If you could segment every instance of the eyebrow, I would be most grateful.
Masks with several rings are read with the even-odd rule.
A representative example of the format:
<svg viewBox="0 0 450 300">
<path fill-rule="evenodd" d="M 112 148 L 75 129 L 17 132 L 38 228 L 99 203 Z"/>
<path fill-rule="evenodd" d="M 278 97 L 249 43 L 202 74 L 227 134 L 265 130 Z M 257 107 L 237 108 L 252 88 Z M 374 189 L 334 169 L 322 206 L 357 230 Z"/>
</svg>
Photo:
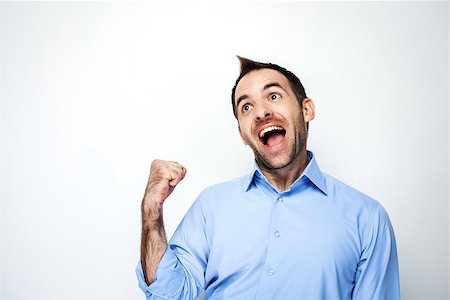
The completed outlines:
<svg viewBox="0 0 450 300">
<path fill-rule="evenodd" d="M 263 91 L 268 89 L 272 87 L 277 87 L 281 89 L 286 93 L 288 92 L 277 82 L 272 82 L 267 84 L 263 87 Z M 238 107 L 240 102 L 244 100 L 249 98 L 248 95 L 245 94 L 241 96 L 237 99 L 236 107 Z"/>
<path fill-rule="evenodd" d="M 285 92 L 287 93 L 287 92 L 280 84 L 276 82 L 271 82 L 273 83 L 266 84 L 263 89 L 264 90 L 266 90 L 272 87 L 277 87 L 281 89 Z"/>
</svg>

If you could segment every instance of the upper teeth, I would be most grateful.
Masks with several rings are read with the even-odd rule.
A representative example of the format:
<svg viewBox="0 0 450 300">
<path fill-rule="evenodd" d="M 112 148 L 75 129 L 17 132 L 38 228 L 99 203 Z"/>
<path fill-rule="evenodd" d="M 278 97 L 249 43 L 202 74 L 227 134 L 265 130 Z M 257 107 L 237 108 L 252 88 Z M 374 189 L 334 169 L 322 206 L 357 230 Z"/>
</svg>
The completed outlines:
<svg viewBox="0 0 450 300">
<path fill-rule="evenodd" d="M 264 129 L 260 132 L 259 137 L 261 138 L 268 132 L 275 130 L 283 130 L 283 128 L 278 126 L 271 126 L 269 127 L 268 127 Z"/>
</svg>

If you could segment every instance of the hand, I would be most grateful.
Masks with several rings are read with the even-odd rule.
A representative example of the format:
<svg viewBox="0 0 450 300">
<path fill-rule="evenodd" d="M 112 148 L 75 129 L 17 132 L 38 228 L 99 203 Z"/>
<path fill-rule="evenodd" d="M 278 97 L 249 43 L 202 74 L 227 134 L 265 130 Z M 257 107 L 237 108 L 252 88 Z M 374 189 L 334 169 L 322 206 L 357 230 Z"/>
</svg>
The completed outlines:
<svg viewBox="0 0 450 300">
<path fill-rule="evenodd" d="M 172 192 L 179 182 L 185 177 L 187 170 L 177 162 L 160 160 L 157 159 L 152 162 L 149 177 L 143 202 L 143 206 L 149 206 L 156 208 L 161 208 L 165 200 Z"/>
</svg>

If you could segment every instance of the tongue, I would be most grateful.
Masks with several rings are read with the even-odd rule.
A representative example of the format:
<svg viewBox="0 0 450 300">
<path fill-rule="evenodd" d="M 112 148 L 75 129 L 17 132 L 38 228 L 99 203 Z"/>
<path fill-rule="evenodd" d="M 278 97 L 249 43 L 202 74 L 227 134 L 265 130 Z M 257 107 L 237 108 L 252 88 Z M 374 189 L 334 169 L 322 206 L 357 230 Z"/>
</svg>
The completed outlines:
<svg viewBox="0 0 450 300">
<path fill-rule="evenodd" d="M 282 142 L 284 135 L 280 133 L 274 133 L 269 136 L 267 140 L 267 144 L 270 148 L 271 147 L 278 145 Z"/>
</svg>

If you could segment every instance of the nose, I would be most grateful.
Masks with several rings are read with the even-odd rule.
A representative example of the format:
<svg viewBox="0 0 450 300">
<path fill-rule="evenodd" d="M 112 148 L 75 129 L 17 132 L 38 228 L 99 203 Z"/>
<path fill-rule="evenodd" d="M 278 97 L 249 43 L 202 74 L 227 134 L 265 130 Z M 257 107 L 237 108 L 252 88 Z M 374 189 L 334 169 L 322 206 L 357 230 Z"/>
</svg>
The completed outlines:
<svg viewBox="0 0 450 300">
<path fill-rule="evenodd" d="M 266 103 L 262 102 L 256 107 L 255 108 L 255 116 L 256 120 L 260 120 L 271 117 L 272 115 L 272 111 L 268 105 Z"/>
</svg>

